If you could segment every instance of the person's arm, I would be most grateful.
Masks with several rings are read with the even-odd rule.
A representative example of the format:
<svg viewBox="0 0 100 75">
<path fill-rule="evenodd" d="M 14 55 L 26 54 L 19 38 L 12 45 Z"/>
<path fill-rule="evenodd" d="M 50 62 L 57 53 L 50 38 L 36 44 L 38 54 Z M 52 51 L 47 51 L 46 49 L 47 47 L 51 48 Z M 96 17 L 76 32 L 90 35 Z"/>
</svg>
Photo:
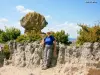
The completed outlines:
<svg viewBox="0 0 100 75">
<path fill-rule="evenodd" d="M 41 41 L 40 46 L 41 44 L 44 49 L 45 45 L 44 39 L 42 40 Z"/>
<path fill-rule="evenodd" d="M 43 45 L 44 45 L 44 40 L 43 38 L 40 44 Z"/>
</svg>

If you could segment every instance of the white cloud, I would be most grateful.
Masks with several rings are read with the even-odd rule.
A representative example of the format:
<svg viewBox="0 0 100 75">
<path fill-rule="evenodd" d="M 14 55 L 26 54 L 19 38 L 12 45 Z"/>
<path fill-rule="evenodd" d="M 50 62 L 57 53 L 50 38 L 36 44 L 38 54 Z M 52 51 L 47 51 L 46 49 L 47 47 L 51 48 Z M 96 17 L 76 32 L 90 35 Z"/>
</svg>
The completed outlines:
<svg viewBox="0 0 100 75">
<path fill-rule="evenodd" d="M 53 18 L 49 15 L 45 16 L 46 19 L 51 19 Z"/>
<path fill-rule="evenodd" d="M 21 30 L 21 33 L 24 34 L 24 29 L 20 24 L 20 22 L 16 22 L 18 23 L 15 23 L 15 27 Z"/>
<path fill-rule="evenodd" d="M 65 23 L 56 25 L 52 27 L 47 27 L 49 26 L 46 27 L 41 31 L 46 32 L 47 32 L 49 28 L 49 31 L 52 31 L 56 32 L 61 30 L 65 30 L 65 32 L 69 34 L 71 38 L 77 38 L 77 34 L 78 36 L 77 32 L 80 28 L 76 23 L 72 23 L 66 22 Z"/>
<path fill-rule="evenodd" d="M 0 18 L 0 29 L 3 29 L 4 31 L 5 27 L 6 25 L 7 27 L 8 19 L 4 18 Z"/>
<path fill-rule="evenodd" d="M 21 13 L 26 14 L 30 12 L 34 12 L 34 10 L 28 9 L 21 5 L 17 5 L 19 6 L 16 6 L 17 11 L 19 11 Z M 52 19 L 53 18 L 49 15 L 46 15 L 45 17 L 48 21 L 48 19 Z"/>
<path fill-rule="evenodd" d="M 35 12 L 32 10 L 28 9 L 21 5 L 17 6 L 16 5 L 16 9 L 21 13 L 27 14 L 29 12 Z"/>
<path fill-rule="evenodd" d="M 8 19 L 4 18 L 1 18 L 0 21 L 0 23 L 3 23 L 8 22 Z"/>
<path fill-rule="evenodd" d="M 17 28 L 21 30 L 21 33 L 24 33 L 24 29 L 25 28 L 21 27 L 20 22 L 15 23 L 13 24 L 9 24 L 9 21 L 5 18 L 1 18 L 0 21 L 0 29 L 6 30 L 5 29 L 5 27 L 13 27 Z"/>
</svg>

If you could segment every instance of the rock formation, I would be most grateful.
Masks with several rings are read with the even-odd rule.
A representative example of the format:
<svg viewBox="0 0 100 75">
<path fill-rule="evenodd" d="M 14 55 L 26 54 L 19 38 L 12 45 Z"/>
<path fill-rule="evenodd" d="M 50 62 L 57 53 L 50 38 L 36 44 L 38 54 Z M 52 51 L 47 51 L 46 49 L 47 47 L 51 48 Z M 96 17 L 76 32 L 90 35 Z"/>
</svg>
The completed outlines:
<svg viewBox="0 0 100 75">
<path fill-rule="evenodd" d="M 54 57 L 53 56 L 52 65 L 58 67 L 57 70 L 57 75 L 61 74 L 66 75 L 87 75 L 89 71 L 91 73 L 90 68 L 94 68 L 99 69 L 100 67 L 100 43 L 98 42 L 92 43 L 86 42 L 88 43 L 85 43 L 81 46 L 80 47 L 74 46 L 69 46 L 61 44 L 57 45 L 57 50 L 58 56 L 56 58 Z M 34 42 L 30 42 L 32 43 L 25 42 L 27 43 L 22 43 L 10 42 L 9 44 L 9 48 L 11 52 L 11 56 L 10 61 L 13 66 L 27 67 L 30 68 L 39 67 L 42 63 L 43 48 L 39 43 L 38 41 Z"/>
<path fill-rule="evenodd" d="M 25 33 L 28 32 L 36 31 L 34 32 L 38 33 L 36 32 L 41 32 L 42 29 L 48 24 L 47 21 L 46 21 L 44 16 L 36 12 L 31 12 L 27 14 L 20 20 L 20 22 L 22 27 L 25 28 Z"/>
</svg>

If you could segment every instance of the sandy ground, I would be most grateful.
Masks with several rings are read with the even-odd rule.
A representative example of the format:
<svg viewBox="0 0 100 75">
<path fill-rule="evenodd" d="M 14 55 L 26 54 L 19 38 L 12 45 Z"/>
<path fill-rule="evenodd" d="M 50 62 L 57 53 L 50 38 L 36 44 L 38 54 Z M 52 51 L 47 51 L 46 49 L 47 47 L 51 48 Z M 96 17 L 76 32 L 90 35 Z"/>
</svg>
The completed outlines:
<svg viewBox="0 0 100 75">
<path fill-rule="evenodd" d="M 41 70 L 41 68 L 37 68 L 33 69 L 23 68 L 11 66 L 3 66 L 5 67 L 1 67 L 0 70 L 0 75 L 58 75 L 54 73 L 56 72 L 55 69 L 57 68 L 53 67 L 55 68 L 50 68 L 46 70 Z"/>
<path fill-rule="evenodd" d="M 12 66 L 8 65 L 10 66 L 5 66 L 0 68 L 0 75 L 67 75 L 65 74 L 59 74 L 59 70 L 58 72 L 59 69 L 56 67 L 50 68 L 46 70 L 42 70 L 40 67 L 33 69 L 29 69 L 24 67 L 24 68 Z M 84 74 L 87 75 L 100 75 L 100 69 L 90 69 L 88 74 Z M 85 75 L 83 74 L 77 74 L 80 75 Z M 75 75 L 76 75 L 76 74 L 75 73 Z"/>
</svg>

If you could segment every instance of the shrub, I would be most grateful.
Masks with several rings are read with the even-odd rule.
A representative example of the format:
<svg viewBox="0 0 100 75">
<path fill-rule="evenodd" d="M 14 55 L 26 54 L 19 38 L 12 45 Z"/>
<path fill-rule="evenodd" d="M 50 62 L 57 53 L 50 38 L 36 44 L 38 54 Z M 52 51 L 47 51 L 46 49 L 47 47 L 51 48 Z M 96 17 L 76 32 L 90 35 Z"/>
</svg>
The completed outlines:
<svg viewBox="0 0 100 75">
<path fill-rule="evenodd" d="M 25 42 L 30 41 L 28 42 L 34 41 L 41 40 L 41 36 L 38 34 L 30 34 L 26 35 L 22 35 L 20 36 L 15 40 L 18 42 L 23 42 L 21 43 Z"/>
<path fill-rule="evenodd" d="M 4 31 L 0 29 L 0 34 L 4 32 Z"/>
<path fill-rule="evenodd" d="M 21 43 L 28 41 L 30 39 L 28 37 L 24 35 L 22 35 L 18 36 L 19 37 L 15 40 L 18 42 L 22 42 Z"/>
<path fill-rule="evenodd" d="M 6 44 L 5 43 L 3 50 L 4 54 L 6 59 L 9 59 L 10 55 L 9 46 Z"/>
<path fill-rule="evenodd" d="M 69 44 L 68 37 L 69 35 L 64 33 L 66 32 L 63 30 L 57 32 L 56 33 L 52 32 L 52 34 L 55 38 L 57 42 L 60 42 L 64 44 Z"/>
<path fill-rule="evenodd" d="M 4 33 L 1 33 L 0 39 L 1 37 L 1 42 L 7 42 L 9 39 L 10 41 L 10 39 L 6 32 L 2 32 Z"/>
<path fill-rule="evenodd" d="M 36 33 L 33 32 L 29 33 L 26 35 L 28 36 L 30 41 L 34 41 L 41 40 L 41 36 L 40 33 Z"/>
<path fill-rule="evenodd" d="M 4 31 L 0 29 L 0 42 L 2 42 L 2 40 L 1 36 Z"/>
<path fill-rule="evenodd" d="M 100 42 L 100 25 L 97 25 L 90 27 L 89 26 L 80 24 L 79 26 L 81 27 L 80 31 L 78 32 L 79 36 L 78 35 L 77 43 L 81 45 L 85 42 L 89 42 L 93 43 L 96 42 Z"/>
<path fill-rule="evenodd" d="M 20 33 L 21 33 L 19 29 L 13 27 L 7 28 L 6 26 L 5 30 L 6 28 L 6 33 L 9 39 L 12 40 L 16 39 L 19 35 L 20 37 Z"/>
<path fill-rule="evenodd" d="M 0 31 L 1 32 L 0 37 L 0 42 L 6 42 L 10 40 L 15 40 L 19 35 L 20 37 L 20 33 L 21 33 L 19 29 L 13 27 L 9 28 L 6 27 L 4 32 L 2 32 Z"/>
</svg>

